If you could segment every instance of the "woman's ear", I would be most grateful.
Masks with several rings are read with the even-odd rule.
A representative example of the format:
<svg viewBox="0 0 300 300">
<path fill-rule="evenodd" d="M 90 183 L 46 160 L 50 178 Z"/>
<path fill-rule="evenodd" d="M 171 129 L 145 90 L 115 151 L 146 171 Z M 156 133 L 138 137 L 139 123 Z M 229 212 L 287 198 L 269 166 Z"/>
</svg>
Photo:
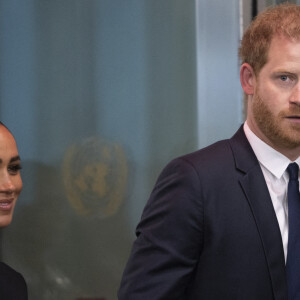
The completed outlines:
<svg viewBox="0 0 300 300">
<path fill-rule="evenodd" d="M 248 63 L 244 63 L 241 65 L 240 72 L 240 79 L 242 87 L 244 91 L 247 95 L 253 95 L 255 91 L 255 87 L 256 79 L 253 69 Z"/>
</svg>

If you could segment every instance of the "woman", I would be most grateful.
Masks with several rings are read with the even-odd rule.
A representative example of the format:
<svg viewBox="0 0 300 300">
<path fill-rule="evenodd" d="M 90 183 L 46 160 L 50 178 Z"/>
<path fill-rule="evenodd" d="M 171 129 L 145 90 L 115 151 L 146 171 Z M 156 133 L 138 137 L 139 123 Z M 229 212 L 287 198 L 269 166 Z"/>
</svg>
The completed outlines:
<svg viewBox="0 0 300 300">
<path fill-rule="evenodd" d="M 16 143 L 14 138 L 8 129 L 0 122 L 0 229 L 10 224 L 12 219 L 15 205 L 18 197 L 22 189 L 22 182 L 20 173 L 21 165 Z M 24 279 L 21 275 L 4 263 L 0 262 L 0 299 L 7 300 L 27 300 L 27 287 Z"/>
</svg>

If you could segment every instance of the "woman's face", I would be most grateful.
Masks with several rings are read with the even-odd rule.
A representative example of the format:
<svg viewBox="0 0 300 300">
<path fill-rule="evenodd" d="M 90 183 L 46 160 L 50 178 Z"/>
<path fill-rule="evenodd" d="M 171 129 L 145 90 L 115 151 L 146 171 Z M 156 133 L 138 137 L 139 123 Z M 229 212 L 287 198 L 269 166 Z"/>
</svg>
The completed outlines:
<svg viewBox="0 0 300 300">
<path fill-rule="evenodd" d="M 0 227 L 4 227 L 10 224 L 12 219 L 13 214 L 15 205 L 18 197 L 22 189 L 22 182 L 20 172 L 21 167 L 20 162 L 20 158 L 18 152 L 16 143 L 14 138 L 10 132 L 6 128 L 0 124 Z"/>
</svg>

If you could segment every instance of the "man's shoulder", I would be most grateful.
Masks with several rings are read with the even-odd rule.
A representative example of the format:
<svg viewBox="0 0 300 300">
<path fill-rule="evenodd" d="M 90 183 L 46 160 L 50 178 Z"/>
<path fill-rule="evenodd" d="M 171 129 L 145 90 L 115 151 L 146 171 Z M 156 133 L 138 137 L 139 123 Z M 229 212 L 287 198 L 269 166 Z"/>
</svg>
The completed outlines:
<svg viewBox="0 0 300 300">
<path fill-rule="evenodd" d="M 232 152 L 230 146 L 229 140 L 223 140 L 215 143 L 209 146 L 193 152 L 188 154 L 183 155 L 171 160 L 164 168 L 161 173 L 161 177 L 164 178 L 173 174 L 179 174 L 184 177 L 190 177 L 196 174 L 200 175 L 201 174 L 207 175 L 207 172 L 214 172 L 214 169 L 217 173 L 219 168 L 225 168 L 230 169 L 234 166 L 234 162 Z"/>
<path fill-rule="evenodd" d="M 200 149 L 196 151 L 181 156 L 177 158 L 180 159 L 193 162 L 200 160 L 214 160 L 218 159 L 219 156 L 224 157 L 224 155 L 230 155 L 232 151 L 231 150 L 229 139 L 224 140 L 218 141 L 206 147 Z"/>
<path fill-rule="evenodd" d="M 235 135 L 231 138 L 218 141 L 206 147 L 196 151 L 178 157 L 172 160 L 167 166 L 175 166 L 190 165 L 197 171 L 201 170 L 207 173 L 207 170 L 211 170 L 230 169 L 235 167 L 236 161 L 239 157 L 243 159 L 248 157 L 249 159 L 253 156 L 251 152 L 251 147 L 246 138 L 242 127 L 235 133 Z"/>
<path fill-rule="evenodd" d="M 237 131 L 231 138 L 218 141 L 208 146 L 194 152 L 178 157 L 181 159 L 193 162 L 202 161 L 206 161 L 225 162 L 224 160 L 235 155 L 248 155 L 252 152 L 251 147 L 246 137 L 242 126 L 237 130 Z"/>
</svg>

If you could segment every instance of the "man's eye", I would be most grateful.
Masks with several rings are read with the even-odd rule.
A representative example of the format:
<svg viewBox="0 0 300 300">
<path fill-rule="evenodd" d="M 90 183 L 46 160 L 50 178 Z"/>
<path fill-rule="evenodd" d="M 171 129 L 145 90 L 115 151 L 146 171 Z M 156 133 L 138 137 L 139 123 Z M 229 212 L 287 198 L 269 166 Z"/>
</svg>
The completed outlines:
<svg viewBox="0 0 300 300">
<path fill-rule="evenodd" d="M 288 80 L 288 76 L 286 75 L 281 75 L 280 78 L 282 81 L 287 81 Z"/>
</svg>

